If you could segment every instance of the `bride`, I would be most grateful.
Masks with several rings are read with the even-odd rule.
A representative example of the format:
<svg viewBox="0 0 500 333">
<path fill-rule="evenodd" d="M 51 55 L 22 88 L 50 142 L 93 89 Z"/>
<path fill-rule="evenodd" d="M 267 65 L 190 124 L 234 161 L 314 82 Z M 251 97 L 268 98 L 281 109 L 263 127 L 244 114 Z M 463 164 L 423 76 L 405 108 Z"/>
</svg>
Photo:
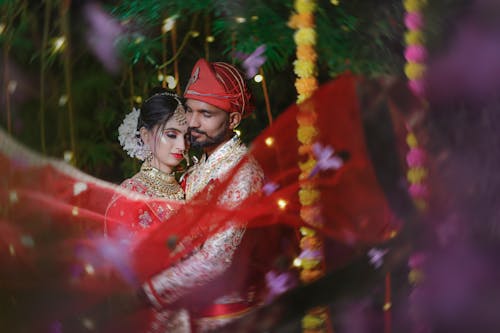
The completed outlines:
<svg viewBox="0 0 500 333">
<path fill-rule="evenodd" d="M 131 156 L 144 161 L 139 172 L 131 178 L 125 180 L 121 185 L 125 189 L 142 194 L 150 198 L 164 198 L 169 200 L 184 201 L 184 191 L 175 178 L 174 173 L 175 169 L 183 159 L 186 153 L 186 145 L 185 138 L 187 131 L 187 122 L 185 109 L 179 96 L 163 92 L 154 94 L 145 101 L 139 111 L 135 109 L 128 115 L 119 129 L 119 139 L 125 151 Z M 124 195 L 116 194 L 113 198 L 106 213 L 105 234 L 114 235 L 119 230 L 125 229 L 132 235 L 152 226 L 154 219 L 147 211 L 140 214 L 132 212 L 123 206 Z M 175 208 L 170 206 L 166 207 L 159 205 L 153 211 L 163 221 L 169 217 Z M 133 215 L 123 218 L 125 213 Z M 112 217 L 122 217 L 116 220 Z"/>
<path fill-rule="evenodd" d="M 107 209 L 104 229 L 106 235 L 117 238 L 122 242 L 132 241 L 143 233 L 147 232 L 155 223 L 161 223 L 167 220 L 179 207 L 174 203 L 184 201 L 184 192 L 174 176 L 175 169 L 186 155 L 186 146 L 187 122 L 185 109 L 179 96 L 166 92 L 157 92 L 145 100 L 139 111 L 135 109 L 127 115 L 119 130 L 119 139 L 125 151 L 131 156 L 144 161 L 138 173 L 123 182 L 121 186 L 129 191 L 136 192 L 150 198 L 163 198 L 171 201 L 167 204 L 163 203 L 151 203 L 150 210 L 130 209 L 127 197 L 119 193 L 115 194 Z M 139 322 L 143 322 L 144 327 L 137 328 L 133 331 L 153 330 L 168 332 L 190 332 L 188 312 L 182 309 L 177 310 L 157 309 L 150 307 L 142 311 Z"/>
</svg>

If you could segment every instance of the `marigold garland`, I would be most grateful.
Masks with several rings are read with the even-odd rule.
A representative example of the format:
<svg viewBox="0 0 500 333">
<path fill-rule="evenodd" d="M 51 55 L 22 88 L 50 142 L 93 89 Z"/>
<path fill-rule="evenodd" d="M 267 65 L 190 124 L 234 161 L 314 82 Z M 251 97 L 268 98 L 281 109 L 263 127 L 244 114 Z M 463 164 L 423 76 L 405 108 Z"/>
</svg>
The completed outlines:
<svg viewBox="0 0 500 333">
<path fill-rule="evenodd" d="M 317 114 L 313 112 L 309 112 L 302 110 L 301 111 L 301 112 L 297 114 L 297 121 L 300 127 L 301 126 L 308 126 L 313 125 L 316 123 L 317 119 Z M 303 80 L 301 79 L 297 79 L 297 81 L 299 80 Z"/>
<path fill-rule="evenodd" d="M 306 270 L 314 269 L 314 268 L 318 267 L 321 262 L 321 260 L 313 259 L 302 259 L 301 263 L 301 267 Z"/>
<path fill-rule="evenodd" d="M 313 152 L 311 144 L 302 144 L 304 145 L 300 145 L 298 149 L 299 153 L 299 155 L 308 155 L 312 153 Z"/>
<path fill-rule="evenodd" d="M 297 0 L 294 5 L 296 10 L 299 15 L 302 14 L 311 14 L 311 16 L 316 9 L 316 1 L 314 0 Z"/>
<path fill-rule="evenodd" d="M 310 45 L 301 45 L 297 47 L 297 49 L 296 53 L 298 58 L 314 62 L 316 61 L 318 56 L 314 48 Z"/>
<path fill-rule="evenodd" d="M 319 207 L 315 206 L 306 206 L 301 208 L 300 214 L 301 218 L 305 222 L 310 225 L 316 225 L 317 221 L 321 221 L 321 211 Z M 305 229 L 304 232 L 301 228 L 301 232 L 304 237 L 306 237 L 309 235 L 314 235 L 314 231 L 313 229 L 309 229 L 309 234 Z M 304 245 L 303 246 L 301 242 L 301 248 L 310 248 L 309 246 L 305 246 L 310 243 L 304 243 Z"/>
<path fill-rule="evenodd" d="M 296 14 L 291 17 L 288 23 L 288 26 L 293 29 L 294 29 L 313 26 L 314 24 L 314 17 L 308 13 L 303 13 L 301 14 Z"/>
<path fill-rule="evenodd" d="M 299 103 L 310 97 L 318 85 L 316 78 L 316 64 L 317 54 L 314 48 L 316 44 L 316 34 L 314 22 L 314 11 L 316 7 L 316 1 L 312 0 L 296 0 L 295 7 L 297 13 L 292 15 L 288 25 L 295 29 L 294 40 L 297 46 L 297 59 L 294 63 L 294 71 L 299 79 L 308 79 L 296 84 L 298 94 L 297 101 Z"/>
<path fill-rule="evenodd" d="M 298 127 L 297 137 L 300 143 L 305 144 L 310 144 L 315 140 L 319 133 L 315 126 L 308 125 L 303 125 Z"/>
<path fill-rule="evenodd" d="M 319 242 L 317 237 L 309 236 L 304 236 L 301 240 L 300 245 L 302 246 L 300 247 L 306 248 L 312 250 L 320 250 L 322 245 L 321 242 Z"/>
<path fill-rule="evenodd" d="M 293 62 L 294 72 L 297 76 L 295 84 L 299 109 L 297 116 L 298 127 L 297 132 L 297 138 L 300 144 L 298 151 L 300 155 L 308 157 L 304 162 L 299 162 L 299 167 L 301 171 L 300 178 L 299 200 L 301 204 L 300 215 L 305 224 L 318 228 L 322 226 L 321 213 L 318 203 L 320 196 L 320 191 L 316 189 L 314 181 L 309 178 L 317 162 L 312 150 L 312 144 L 316 142 L 319 133 L 316 126 L 317 116 L 312 103 L 302 103 L 311 96 L 318 87 L 316 62 L 318 57 L 315 48 L 317 35 L 315 29 L 314 14 L 317 4 L 316 0 L 295 0 L 294 7 L 296 12 L 290 18 L 289 25 L 292 29 L 296 29 L 294 40 L 297 46 L 296 55 L 297 59 Z M 314 229 L 303 227 L 300 232 L 303 236 L 300 246 L 302 250 L 297 262 L 301 269 L 300 278 L 305 284 L 320 278 L 324 273 L 323 265 L 322 240 L 316 233 Z M 302 322 L 303 332 L 326 332 L 328 313 L 325 308 L 320 308 L 310 312 L 304 317 Z"/>
<path fill-rule="evenodd" d="M 324 325 L 324 320 L 323 316 L 306 315 L 303 320 L 303 327 L 306 329 L 316 329 Z"/>
<path fill-rule="evenodd" d="M 312 95 L 313 92 L 318 88 L 317 81 L 313 78 L 308 77 L 304 77 L 296 80 L 295 85 L 297 91 L 300 91 L 307 95 Z"/>
<path fill-rule="evenodd" d="M 301 233 L 304 237 L 309 236 L 314 236 L 315 234 L 315 230 L 312 229 L 307 227 L 301 227 L 300 230 Z"/>
<path fill-rule="evenodd" d="M 310 174 L 316 164 L 316 160 L 314 159 L 310 159 L 305 162 L 299 162 L 299 164 L 298 164 L 301 171 L 305 173 Z"/>
<path fill-rule="evenodd" d="M 300 189 L 299 192 L 299 198 L 301 205 L 306 206 L 311 205 L 317 202 L 320 196 L 320 192 L 317 190 L 304 189 Z"/>
<path fill-rule="evenodd" d="M 307 283 L 313 282 L 319 278 L 324 275 L 323 269 L 319 268 L 314 268 L 316 269 L 311 269 L 307 270 L 303 269 L 300 273 L 300 278 L 302 282 Z"/>
<path fill-rule="evenodd" d="M 300 28 L 297 31 L 294 35 L 294 39 L 297 45 L 315 45 L 316 43 L 316 31 L 312 28 Z"/>
<path fill-rule="evenodd" d="M 294 68 L 294 72 L 298 77 L 303 78 L 310 78 L 316 75 L 316 67 L 314 63 L 312 61 L 308 60 L 296 60 L 293 62 Z"/>
</svg>

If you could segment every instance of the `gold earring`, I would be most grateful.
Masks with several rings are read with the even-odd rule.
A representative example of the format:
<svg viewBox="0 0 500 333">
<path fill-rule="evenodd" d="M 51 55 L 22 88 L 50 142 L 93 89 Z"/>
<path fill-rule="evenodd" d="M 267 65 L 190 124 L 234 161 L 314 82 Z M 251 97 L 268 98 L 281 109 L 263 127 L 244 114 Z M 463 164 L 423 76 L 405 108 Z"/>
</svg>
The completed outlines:
<svg viewBox="0 0 500 333">
<path fill-rule="evenodd" d="M 153 160 L 153 155 L 152 151 L 148 149 L 148 154 L 145 160 L 148 164 L 151 164 Z"/>
</svg>

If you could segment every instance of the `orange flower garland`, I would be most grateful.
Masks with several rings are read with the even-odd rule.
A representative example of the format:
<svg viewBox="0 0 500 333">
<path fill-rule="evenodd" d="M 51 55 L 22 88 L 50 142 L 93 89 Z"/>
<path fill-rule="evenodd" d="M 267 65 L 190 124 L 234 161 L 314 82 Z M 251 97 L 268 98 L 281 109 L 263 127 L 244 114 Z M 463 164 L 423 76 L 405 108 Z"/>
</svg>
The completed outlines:
<svg viewBox="0 0 500 333">
<path fill-rule="evenodd" d="M 299 154 L 305 157 L 298 165 L 301 171 L 299 197 L 301 205 L 300 215 L 306 225 L 321 227 L 322 223 L 320 209 L 317 204 L 320 197 L 320 191 L 316 189 L 314 179 L 308 179 L 317 162 L 312 150 L 312 146 L 316 141 L 319 134 L 316 124 L 317 116 L 312 105 L 300 104 L 310 97 L 318 87 L 316 62 L 317 54 L 315 49 L 316 37 L 314 14 L 317 4 L 315 0 L 296 0 L 294 6 L 296 13 L 292 15 L 289 21 L 289 26 L 296 30 L 294 37 L 297 47 L 296 54 L 297 58 L 294 62 L 294 71 L 297 76 L 295 86 L 298 94 L 297 101 L 299 105 L 297 138 L 300 143 Z M 323 241 L 316 233 L 314 229 L 303 227 L 300 230 L 303 237 L 300 243 L 302 253 L 293 263 L 301 269 L 300 277 L 303 283 L 313 282 L 324 274 Z M 326 308 L 317 308 L 309 312 L 302 320 L 303 332 L 327 332 L 328 312 Z"/>
<path fill-rule="evenodd" d="M 316 34 L 314 20 L 314 12 L 316 8 L 316 0 L 296 0 L 295 5 L 296 13 L 292 15 L 288 23 L 291 28 L 296 29 L 294 39 L 297 46 L 296 54 L 297 58 L 294 62 L 294 71 L 298 78 L 296 82 L 296 88 L 298 93 L 297 102 L 299 103 L 311 96 L 313 92 L 317 89 L 318 85 L 316 77 L 316 66 L 317 54 L 315 50 L 316 38 Z"/>
</svg>

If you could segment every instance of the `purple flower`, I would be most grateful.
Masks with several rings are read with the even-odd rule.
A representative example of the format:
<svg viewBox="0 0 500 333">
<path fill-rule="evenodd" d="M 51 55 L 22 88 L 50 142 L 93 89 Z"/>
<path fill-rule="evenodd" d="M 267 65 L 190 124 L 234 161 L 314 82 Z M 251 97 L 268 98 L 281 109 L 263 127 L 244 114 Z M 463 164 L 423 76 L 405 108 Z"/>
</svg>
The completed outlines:
<svg viewBox="0 0 500 333">
<path fill-rule="evenodd" d="M 279 273 L 274 271 L 269 271 L 266 275 L 266 283 L 268 288 L 268 292 L 267 301 L 269 302 L 277 296 L 297 286 L 297 279 L 295 275 L 290 272 L 283 272 Z"/>
<path fill-rule="evenodd" d="M 235 52 L 235 57 L 242 61 L 242 65 L 245 70 L 247 79 L 249 79 L 254 77 L 258 72 L 260 68 L 265 62 L 266 58 L 264 54 L 267 46 L 263 44 L 257 47 L 255 51 L 248 55 L 240 52 Z"/>
<path fill-rule="evenodd" d="M 275 192 L 279 187 L 279 185 L 273 182 L 269 182 L 265 184 L 262 189 L 263 189 L 264 193 L 268 196 Z"/>
<path fill-rule="evenodd" d="M 368 255 L 370 258 L 370 263 L 377 269 L 381 267 L 383 263 L 383 258 L 388 251 L 387 249 L 381 249 L 373 248 L 368 251 Z"/>
<path fill-rule="evenodd" d="M 317 161 L 316 165 L 311 172 L 309 176 L 310 178 L 317 174 L 320 170 L 339 169 L 343 164 L 343 160 L 339 157 L 333 156 L 335 151 L 332 147 L 328 146 L 324 146 L 320 143 L 314 143 L 312 149 Z"/>
<path fill-rule="evenodd" d="M 313 250 L 305 249 L 307 250 L 303 250 L 299 256 L 300 259 L 309 259 L 318 260 L 322 258 L 322 252 L 318 250 Z"/>
</svg>

